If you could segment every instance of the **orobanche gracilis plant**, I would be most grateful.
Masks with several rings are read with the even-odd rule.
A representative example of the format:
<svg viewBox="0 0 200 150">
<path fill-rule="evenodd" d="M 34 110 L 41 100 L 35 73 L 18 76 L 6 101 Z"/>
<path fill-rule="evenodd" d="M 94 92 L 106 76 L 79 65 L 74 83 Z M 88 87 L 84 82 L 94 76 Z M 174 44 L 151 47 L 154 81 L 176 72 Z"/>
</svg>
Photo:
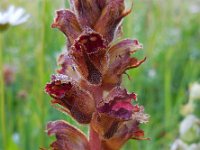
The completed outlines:
<svg viewBox="0 0 200 150">
<path fill-rule="evenodd" d="M 122 74 L 128 69 L 137 67 L 146 60 L 139 60 L 130 56 L 143 47 L 137 40 L 126 39 L 116 43 L 116 39 L 119 32 L 122 19 L 131 12 L 131 10 L 125 11 L 124 0 L 70 0 L 71 8 L 57 11 L 57 15 L 52 25 L 53 28 L 57 28 L 65 34 L 67 38 L 67 51 L 59 56 L 58 63 L 60 67 L 55 75 L 52 75 L 51 82 L 46 85 L 45 90 L 53 99 L 51 103 L 62 112 L 66 113 L 75 119 L 79 124 L 89 124 L 89 139 L 80 131 L 66 122 L 61 120 L 48 123 L 47 128 L 48 135 L 56 135 L 56 140 L 49 146 L 54 150 L 118 150 L 130 139 L 135 139 L 140 140 L 144 139 L 144 133 L 139 127 L 139 125 L 148 121 L 148 115 L 144 114 L 144 107 L 136 104 L 132 105 L 132 100 L 136 101 L 137 97 L 135 93 L 128 93 L 125 89 L 121 87 Z"/>
</svg>

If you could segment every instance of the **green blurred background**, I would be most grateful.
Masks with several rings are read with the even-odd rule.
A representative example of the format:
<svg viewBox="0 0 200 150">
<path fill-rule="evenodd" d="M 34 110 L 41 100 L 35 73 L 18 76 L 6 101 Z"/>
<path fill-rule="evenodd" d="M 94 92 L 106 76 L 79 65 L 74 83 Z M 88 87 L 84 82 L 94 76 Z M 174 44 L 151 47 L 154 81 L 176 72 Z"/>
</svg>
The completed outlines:
<svg viewBox="0 0 200 150">
<path fill-rule="evenodd" d="M 180 111 L 182 105 L 186 103 L 188 99 L 188 88 L 191 83 L 196 81 L 200 81 L 200 5 L 197 0 L 134 0 L 133 12 L 123 21 L 123 38 L 136 38 L 144 45 L 144 49 L 136 54 L 140 59 L 147 55 L 147 60 L 141 67 L 126 72 L 130 75 L 131 81 L 124 75 L 124 86 L 128 87 L 129 91 L 135 91 L 138 95 L 139 103 L 145 106 L 146 112 L 151 116 L 148 124 L 142 126 L 145 132 L 146 136 L 151 138 L 151 141 L 140 141 L 130 140 L 124 148 L 124 150 L 168 150 L 178 135 L 178 130 L 179 124 L 182 118 Z M 36 150 L 42 147 L 47 147 L 55 137 L 48 137 L 45 132 L 45 126 L 47 122 L 53 120 L 64 119 L 74 124 L 78 125 L 67 116 L 51 107 L 50 102 L 51 98 L 44 93 L 44 89 L 46 82 L 48 82 L 51 74 L 55 73 L 57 56 L 62 50 L 65 44 L 65 38 L 63 34 L 57 30 L 50 27 L 55 14 L 55 10 L 69 7 L 68 2 L 64 0 L 55 1 L 51 0 L 0 0 L 0 8 L 6 8 L 12 4 L 18 7 L 23 7 L 31 16 L 26 23 L 16 27 L 11 27 L 5 32 L 0 34 L 0 50 L 3 56 L 0 60 L 0 65 L 12 69 L 13 80 L 9 85 L 1 81 L 0 96 L 0 114 L 0 150 Z M 87 132 L 87 128 L 83 126 L 79 126 L 83 131 Z M 130 0 L 126 0 L 127 8 L 131 5 Z"/>
</svg>

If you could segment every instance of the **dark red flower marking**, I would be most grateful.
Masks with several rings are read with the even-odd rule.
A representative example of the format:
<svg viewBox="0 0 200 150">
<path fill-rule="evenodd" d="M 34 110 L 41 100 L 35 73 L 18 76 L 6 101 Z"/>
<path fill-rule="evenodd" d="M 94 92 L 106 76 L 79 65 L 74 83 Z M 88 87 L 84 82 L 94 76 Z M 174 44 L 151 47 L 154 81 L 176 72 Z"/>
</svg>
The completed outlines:
<svg viewBox="0 0 200 150">
<path fill-rule="evenodd" d="M 121 89 L 120 87 L 117 87 L 112 90 L 104 101 L 104 102 L 103 106 L 99 107 L 98 110 L 100 113 L 104 113 L 110 116 L 120 119 L 128 120 L 131 119 L 133 111 L 135 110 L 134 107 L 131 102 L 133 98 L 134 99 L 136 100 L 136 94 L 132 93 L 133 94 L 128 94 L 126 90 Z"/>
<path fill-rule="evenodd" d="M 62 83 L 62 82 L 61 80 L 57 80 L 51 79 L 53 80 L 52 82 L 47 84 L 45 89 L 48 94 L 54 98 L 59 99 L 61 99 L 65 97 L 66 90 L 67 91 L 68 91 L 72 88 L 72 84 L 70 82 L 68 83 Z"/>
</svg>

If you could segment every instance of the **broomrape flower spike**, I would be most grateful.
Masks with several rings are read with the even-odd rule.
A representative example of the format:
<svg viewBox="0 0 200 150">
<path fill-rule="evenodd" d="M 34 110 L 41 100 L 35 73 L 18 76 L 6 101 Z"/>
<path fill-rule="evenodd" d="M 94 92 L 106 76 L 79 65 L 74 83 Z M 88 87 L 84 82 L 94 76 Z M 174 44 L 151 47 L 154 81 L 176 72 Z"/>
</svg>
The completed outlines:
<svg viewBox="0 0 200 150">
<path fill-rule="evenodd" d="M 128 93 L 127 90 L 121 87 L 122 77 L 126 70 L 140 66 L 146 59 L 139 60 L 131 55 L 143 47 L 138 40 L 125 39 L 117 43 L 115 41 L 119 32 L 122 19 L 131 12 L 125 9 L 124 0 L 70 0 L 70 9 L 58 10 L 52 26 L 53 28 L 57 28 L 64 33 L 68 41 L 67 46 L 68 50 L 59 56 L 58 61 L 59 68 L 56 74 L 51 76 L 51 81 L 46 85 L 45 90 L 53 99 L 51 102 L 54 107 L 70 116 L 79 123 L 89 125 L 90 131 L 89 138 L 73 126 L 62 120 L 47 123 L 47 131 L 48 135 L 56 135 L 56 140 L 50 146 L 52 150 L 119 150 L 129 139 L 144 140 L 149 138 L 144 138 L 144 131 L 139 128 L 140 124 L 148 122 L 149 116 L 144 113 L 144 107 L 137 104 L 137 95 L 134 93 Z"/>
<path fill-rule="evenodd" d="M 7 10 L 3 12 L 0 12 L 0 32 L 3 31 L 5 31 L 10 26 L 16 26 L 21 24 L 27 21 L 30 16 L 29 14 L 26 14 L 24 9 L 20 7 L 21 8 L 17 8 L 12 5 L 10 6 L 9 6 Z"/>
</svg>

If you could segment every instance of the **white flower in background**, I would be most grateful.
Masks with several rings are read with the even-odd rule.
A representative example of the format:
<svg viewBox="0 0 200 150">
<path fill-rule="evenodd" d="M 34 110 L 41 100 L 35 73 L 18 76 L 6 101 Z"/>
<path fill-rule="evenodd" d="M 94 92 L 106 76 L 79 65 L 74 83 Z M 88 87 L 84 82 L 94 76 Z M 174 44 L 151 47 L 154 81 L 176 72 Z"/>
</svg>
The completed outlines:
<svg viewBox="0 0 200 150">
<path fill-rule="evenodd" d="M 14 133 L 12 136 L 12 138 L 14 142 L 14 143 L 19 144 L 20 140 L 20 136 L 19 133 Z"/>
<path fill-rule="evenodd" d="M 194 112 L 194 107 L 195 109 L 193 102 L 188 102 L 188 103 L 183 106 L 182 105 L 181 114 L 184 116 L 188 115 Z"/>
<path fill-rule="evenodd" d="M 178 28 L 168 28 L 166 32 L 167 40 L 165 41 L 169 44 L 167 45 L 173 45 L 178 43 L 179 41 L 180 43 L 181 37 L 181 30 Z"/>
<path fill-rule="evenodd" d="M 24 9 L 20 7 L 18 8 L 17 8 L 12 5 L 10 6 L 9 6 L 7 10 L 3 12 L 0 12 L 0 31 L 2 31 L 6 29 L 10 26 L 16 26 L 21 24 L 27 21 L 30 16 L 29 14 L 26 14 Z"/>
<path fill-rule="evenodd" d="M 192 13 L 199 13 L 200 11 L 200 6 L 196 5 L 192 5 L 189 7 L 189 11 Z"/>
<path fill-rule="evenodd" d="M 189 99 L 188 103 L 183 106 L 181 110 L 181 114 L 184 116 L 185 116 L 194 112 L 195 106 L 195 100 L 200 99 L 200 83 L 196 82 L 195 82 L 191 84 L 189 88 Z"/>
<path fill-rule="evenodd" d="M 177 138 L 173 144 L 172 143 L 171 150 L 188 150 L 188 145 L 183 142 L 182 140 L 178 139 Z"/>
<path fill-rule="evenodd" d="M 189 145 L 185 143 L 181 140 L 180 139 L 176 139 L 174 143 L 171 145 L 171 149 L 169 150 L 200 150 L 200 143 L 197 143 Z"/>
<path fill-rule="evenodd" d="M 191 113 L 195 112 L 194 111 L 195 105 L 194 101 L 197 99 L 200 99 L 200 84 L 196 82 L 192 84 L 191 85 L 189 89 L 189 102 L 185 105 L 182 108 L 181 112 L 185 117 L 181 123 L 180 122 L 179 134 L 180 134 L 179 138 L 175 140 L 173 144 L 171 146 L 171 150 L 200 150 L 200 119 Z"/>
<path fill-rule="evenodd" d="M 148 76 L 151 78 L 155 78 L 157 73 L 156 74 L 156 70 L 154 69 L 150 69 L 148 72 Z"/>
<path fill-rule="evenodd" d="M 189 12 L 195 14 L 195 13 L 199 13 L 200 11 L 200 1 L 198 0 L 190 0 L 189 3 L 188 8 Z"/>
<path fill-rule="evenodd" d="M 199 140 L 200 136 L 200 121 L 196 116 L 192 115 L 187 115 L 189 116 L 186 116 L 184 120 L 181 122 L 179 131 L 180 133 L 180 137 L 183 141 L 188 143 L 195 142 L 198 140 Z"/>
<path fill-rule="evenodd" d="M 189 92 L 190 96 L 189 94 L 190 98 L 189 96 L 190 100 L 199 99 L 200 99 L 200 84 L 198 82 L 194 82 L 193 85 L 192 83 L 189 89 Z"/>
<path fill-rule="evenodd" d="M 191 144 L 188 149 L 189 150 L 200 150 L 200 143 L 196 144 Z"/>
</svg>

